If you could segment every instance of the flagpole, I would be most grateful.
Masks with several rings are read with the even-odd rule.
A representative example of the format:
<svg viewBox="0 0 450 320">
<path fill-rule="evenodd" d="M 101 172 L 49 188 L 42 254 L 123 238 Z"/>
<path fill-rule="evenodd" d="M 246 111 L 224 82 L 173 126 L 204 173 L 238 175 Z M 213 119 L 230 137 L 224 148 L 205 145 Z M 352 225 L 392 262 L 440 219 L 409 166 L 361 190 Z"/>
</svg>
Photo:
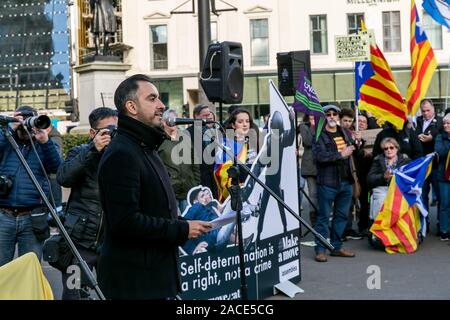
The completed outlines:
<svg viewBox="0 0 450 320">
<path fill-rule="evenodd" d="M 449 85 L 450 69 L 450 58 L 449 61 L 447 72 L 446 90 L 445 104 L 445 108 L 444 110 L 448 108 L 448 101 L 449 89 Z"/>
</svg>

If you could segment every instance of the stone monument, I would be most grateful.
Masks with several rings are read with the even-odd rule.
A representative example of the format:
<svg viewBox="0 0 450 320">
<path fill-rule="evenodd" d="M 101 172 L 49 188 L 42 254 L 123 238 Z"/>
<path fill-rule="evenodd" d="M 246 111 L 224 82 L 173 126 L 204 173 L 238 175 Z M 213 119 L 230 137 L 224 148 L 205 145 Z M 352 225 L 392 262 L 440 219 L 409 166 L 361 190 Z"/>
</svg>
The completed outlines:
<svg viewBox="0 0 450 320">
<path fill-rule="evenodd" d="M 110 107 L 115 109 L 113 96 L 116 88 L 125 78 L 126 71 L 130 69 L 131 65 L 122 63 L 120 57 L 112 55 L 109 44 L 110 38 L 116 31 L 116 20 L 114 12 L 115 1 L 107 0 L 90 0 L 91 11 L 93 15 L 91 26 L 91 32 L 94 36 L 95 50 L 95 55 L 83 59 L 83 63 L 73 68 L 79 75 L 79 84 L 78 95 L 80 118 L 80 122 L 78 127 L 74 128 L 71 132 L 76 133 L 87 133 L 89 129 L 89 125 L 88 116 L 93 109 L 100 107 Z M 100 50 L 100 37 L 103 36 L 103 50 Z"/>
</svg>

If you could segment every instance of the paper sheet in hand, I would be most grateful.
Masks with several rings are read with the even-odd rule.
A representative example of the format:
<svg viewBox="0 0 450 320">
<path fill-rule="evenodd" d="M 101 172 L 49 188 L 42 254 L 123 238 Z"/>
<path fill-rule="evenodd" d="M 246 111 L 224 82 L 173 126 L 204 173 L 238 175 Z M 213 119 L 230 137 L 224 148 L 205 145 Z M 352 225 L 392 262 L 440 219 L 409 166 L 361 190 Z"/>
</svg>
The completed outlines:
<svg viewBox="0 0 450 320">
<path fill-rule="evenodd" d="M 220 228 L 225 225 L 233 222 L 236 221 L 236 212 L 232 211 L 226 213 L 211 221 L 210 221 L 212 225 L 212 230 Z"/>
</svg>

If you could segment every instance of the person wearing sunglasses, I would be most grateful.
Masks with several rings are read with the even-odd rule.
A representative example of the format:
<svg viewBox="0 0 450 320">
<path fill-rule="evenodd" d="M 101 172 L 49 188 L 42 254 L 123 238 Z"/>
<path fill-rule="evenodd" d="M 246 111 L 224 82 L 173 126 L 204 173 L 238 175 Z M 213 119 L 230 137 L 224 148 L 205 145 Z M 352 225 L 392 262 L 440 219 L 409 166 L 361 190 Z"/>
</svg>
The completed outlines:
<svg viewBox="0 0 450 320">
<path fill-rule="evenodd" d="M 370 219 L 374 220 L 380 211 L 388 190 L 389 184 L 393 175 L 394 170 L 410 161 L 409 157 L 405 154 L 399 152 L 400 148 L 399 143 L 393 138 L 389 137 L 382 140 L 381 147 L 384 153 L 375 157 L 371 168 L 368 174 L 367 183 L 368 181 L 369 190 L 372 190 L 370 213 Z"/>
<path fill-rule="evenodd" d="M 314 229 L 325 238 L 330 238 L 335 250 L 330 253 L 331 256 L 344 257 L 353 257 L 356 255 L 349 250 L 342 247 L 342 238 L 347 221 L 352 198 L 353 189 L 352 185 L 354 181 L 352 173 L 351 157 L 355 150 L 356 146 L 355 142 L 351 138 L 351 134 L 349 130 L 338 125 L 340 108 L 334 105 L 328 105 L 323 108 L 326 118 L 326 124 L 317 142 L 313 144 L 313 153 L 317 168 L 317 184 L 318 206 L 317 220 Z M 326 249 L 316 238 L 315 255 L 316 262 L 327 262 Z M 334 209 L 333 220 L 331 226 L 331 234 L 329 227 L 329 220 L 330 214 L 333 210 L 334 203 Z"/>
</svg>

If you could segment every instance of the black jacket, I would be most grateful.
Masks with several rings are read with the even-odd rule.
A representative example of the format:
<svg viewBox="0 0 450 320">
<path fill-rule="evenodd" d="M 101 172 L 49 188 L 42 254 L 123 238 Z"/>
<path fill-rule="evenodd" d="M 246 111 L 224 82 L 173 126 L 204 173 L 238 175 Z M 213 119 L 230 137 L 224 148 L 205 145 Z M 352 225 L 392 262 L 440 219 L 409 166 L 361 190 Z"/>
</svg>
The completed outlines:
<svg viewBox="0 0 450 320">
<path fill-rule="evenodd" d="M 318 175 L 317 176 L 317 184 L 324 185 L 334 188 L 338 188 L 342 183 L 339 168 L 342 165 L 347 172 L 349 182 L 353 184 L 354 180 L 351 173 L 352 165 L 349 157 L 344 158 L 338 150 L 336 145 L 330 133 L 324 128 L 317 142 L 313 142 L 313 154 L 316 162 Z M 338 126 L 337 125 L 337 130 L 343 135 L 346 145 L 352 144 L 351 135 L 348 129 Z M 352 155 L 356 155 L 359 151 L 357 148 Z"/>
<path fill-rule="evenodd" d="M 76 244 L 88 249 L 96 250 L 101 240 L 101 232 L 102 210 L 100 200 L 97 175 L 98 167 L 101 157 L 101 153 L 97 151 L 92 141 L 87 144 L 75 147 L 70 150 L 65 161 L 59 168 L 57 174 L 57 180 L 60 185 L 71 189 L 70 197 L 68 201 L 66 212 L 66 218 L 64 226 L 74 242 Z"/>
<path fill-rule="evenodd" d="M 198 185 L 200 184 L 209 188 L 212 193 L 214 198 L 218 198 L 218 189 L 214 177 L 214 164 L 206 164 L 203 160 L 203 153 L 206 146 L 203 140 L 204 137 L 203 136 L 206 130 L 206 127 L 198 127 L 203 131 L 197 133 L 198 136 L 202 138 L 202 141 L 195 141 L 196 136 L 194 128 L 198 128 L 192 125 L 186 129 L 186 132 L 189 133 L 191 140 L 191 148 L 193 159 L 193 161 L 195 157 L 195 161 L 192 165 L 192 169 L 194 174 L 194 185 Z"/>
<path fill-rule="evenodd" d="M 188 238 L 189 226 L 187 221 L 180 220 L 177 216 L 176 200 L 167 171 L 158 155 L 157 150 L 164 138 L 163 132 L 148 126 L 127 116 L 119 116 L 118 131 L 106 150 L 100 162 L 99 171 L 99 180 L 100 196 L 105 217 L 104 240 L 98 264 L 98 282 L 106 297 L 110 299 L 159 299 L 174 296 L 181 291 L 178 266 L 178 246 L 183 245 Z"/>
</svg>

